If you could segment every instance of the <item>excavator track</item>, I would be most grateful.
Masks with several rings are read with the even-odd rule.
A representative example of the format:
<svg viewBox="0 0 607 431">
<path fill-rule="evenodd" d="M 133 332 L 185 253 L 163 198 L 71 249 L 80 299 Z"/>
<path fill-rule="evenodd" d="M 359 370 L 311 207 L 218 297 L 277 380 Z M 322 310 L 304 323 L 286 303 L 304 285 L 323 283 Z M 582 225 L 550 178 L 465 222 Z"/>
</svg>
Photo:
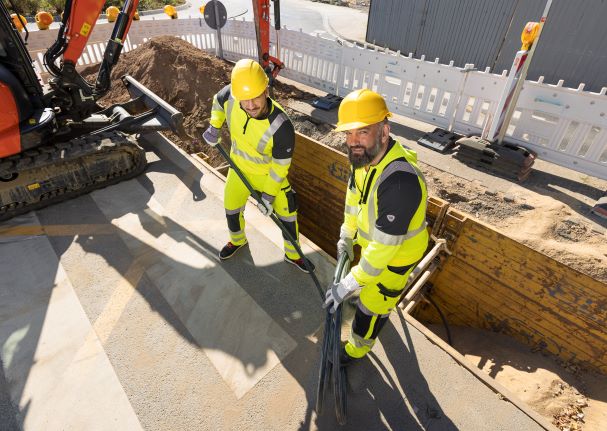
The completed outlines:
<svg viewBox="0 0 607 431">
<path fill-rule="evenodd" d="M 28 150 L 18 155 L 9 157 L 0 161 L 0 221 L 6 220 L 21 214 L 67 200 L 134 177 L 143 172 L 146 166 L 145 151 L 137 144 L 133 138 L 120 132 L 111 131 L 73 139 L 69 141 Z"/>
</svg>

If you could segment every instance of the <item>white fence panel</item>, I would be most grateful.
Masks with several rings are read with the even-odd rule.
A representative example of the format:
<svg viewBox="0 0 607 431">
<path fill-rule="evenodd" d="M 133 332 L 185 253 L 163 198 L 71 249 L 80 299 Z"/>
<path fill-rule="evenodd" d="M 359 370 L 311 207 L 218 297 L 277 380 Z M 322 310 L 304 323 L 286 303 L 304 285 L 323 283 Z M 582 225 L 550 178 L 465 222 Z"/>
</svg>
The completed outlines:
<svg viewBox="0 0 607 431">
<path fill-rule="evenodd" d="M 499 75 L 481 71 L 473 71 L 439 63 L 437 59 L 431 62 L 402 55 L 398 52 L 386 52 L 329 40 L 284 28 L 280 33 L 280 58 L 286 66 L 280 75 L 327 92 L 343 96 L 356 89 L 370 88 L 382 94 L 393 112 L 446 128 L 452 124 L 454 131 L 464 134 L 479 134 L 492 118 L 507 78 L 505 74 Z M 585 92 L 582 85 L 577 89 L 570 89 L 557 85 L 544 85 L 541 78 L 536 82 L 525 82 L 506 136 L 507 140 L 527 147 L 537 152 L 540 158 L 607 180 L 607 88 L 600 93 Z M 208 27 L 201 18 L 173 20 L 144 20 L 133 23 L 123 51 L 128 52 L 151 38 L 161 35 L 177 35 L 198 48 L 214 53 L 216 48 L 216 32 Z M 233 61 L 243 58 L 257 58 L 257 44 L 253 22 L 229 20 L 222 30 L 222 45 L 225 59 Z M 103 49 L 113 26 L 109 24 L 99 24 L 95 30 L 79 64 L 86 65 L 102 61 Z M 44 71 L 42 55 L 55 39 L 57 30 L 31 32 L 28 46 L 36 71 Z M 271 54 L 276 56 L 276 39 L 273 31 Z"/>
</svg>

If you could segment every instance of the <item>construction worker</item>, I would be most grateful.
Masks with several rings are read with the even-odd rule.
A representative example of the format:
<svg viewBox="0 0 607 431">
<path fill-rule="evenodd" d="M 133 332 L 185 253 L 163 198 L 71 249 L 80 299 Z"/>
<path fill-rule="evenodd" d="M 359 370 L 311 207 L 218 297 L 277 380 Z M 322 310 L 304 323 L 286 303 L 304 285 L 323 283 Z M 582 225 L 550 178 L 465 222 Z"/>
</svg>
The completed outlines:
<svg viewBox="0 0 607 431">
<path fill-rule="evenodd" d="M 326 293 L 325 307 L 334 312 L 340 303 L 356 293 L 360 292 L 350 338 L 342 349 L 341 360 L 344 366 L 362 357 L 370 351 L 379 333 L 402 294 L 409 274 L 423 255 L 428 245 L 428 233 L 426 227 L 427 190 L 424 178 L 417 165 L 417 157 L 415 152 L 404 147 L 390 136 L 390 126 L 386 118 L 391 116 L 384 99 L 378 94 L 366 88 L 349 93 L 341 102 L 338 113 L 337 131 L 345 131 L 349 158 L 352 168 L 347 190 L 343 223 L 340 230 L 340 238 L 337 245 L 338 254 L 347 253 L 351 262 L 354 256 L 353 243 L 361 245 L 361 259 L 338 284 L 332 284 Z"/>
<path fill-rule="evenodd" d="M 296 240 L 298 240 L 297 207 L 296 193 L 289 184 L 287 176 L 293 154 L 295 142 L 294 126 L 281 106 L 268 95 L 268 77 L 259 64 L 251 59 L 242 59 L 235 64 L 231 74 L 231 84 L 226 86 L 214 96 L 210 124 L 209 128 L 203 133 L 203 137 L 210 145 L 215 146 L 220 142 L 220 129 L 226 120 L 231 138 L 231 158 L 262 198 L 262 203 L 257 204 L 259 209 L 265 216 L 270 216 L 273 211 Z M 235 172 L 231 168 L 228 173 L 224 194 L 224 200 L 230 240 L 219 253 L 219 258 L 223 260 L 230 258 L 240 249 L 246 245 L 244 213 L 245 205 L 250 192 Z M 302 271 L 307 273 L 306 263 L 283 233 L 284 241 L 285 261 L 294 265 Z M 314 270 L 312 263 L 308 261 L 310 268 Z"/>
</svg>

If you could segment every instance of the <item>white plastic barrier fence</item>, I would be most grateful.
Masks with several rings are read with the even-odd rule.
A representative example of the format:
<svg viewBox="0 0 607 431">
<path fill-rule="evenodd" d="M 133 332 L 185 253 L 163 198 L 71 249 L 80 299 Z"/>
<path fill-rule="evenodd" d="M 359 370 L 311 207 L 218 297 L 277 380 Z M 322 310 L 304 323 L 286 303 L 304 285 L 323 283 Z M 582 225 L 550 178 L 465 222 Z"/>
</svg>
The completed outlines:
<svg viewBox="0 0 607 431">
<path fill-rule="evenodd" d="M 287 65 L 280 75 L 321 90 L 342 96 L 358 88 L 371 88 L 384 96 L 393 112 L 444 128 L 452 126 L 453 131 L 463 134 L 480 134 L 492 116 L 506 81 L 506 71 L 501 75 L 474 70 L 472 64 L 462 68 L 447 64 L 404 56 L 400 53 L 354 46 L 346 42 L 329 40 L 284 28 L 280 33 L 280 59 Z M 599 93 L 583 91 L 583 84 L 576 89 L 564 88 L 561 81 L 556 85 L 544 84 L 542 76 L 537 82 L 526 81 L 506 136 L 506 140 L 522 145 L 538 153 L 539 158 L 607 180 L 607 87 Z M 192 18 L 173 20 L 141 20 L 133 23 L 123 51 L 128 52 L 153 37 L 160 35 L 177 35 L 200 49 L 215 53 L 215 32 L 201 19 Z M 235 61 L 244 57 L 257 58 L 257 47 L 254 26 L 251 22 L 230 20 L 222 30 L 222 42 L 225 59 Z M 98 24 L 81 59 L 79 65 L 95 64 L 101 61 L 107 39 L 111 32 L 112 24 Z M 28 46 L 37 70 L 43 74 L 42 55 L 56 37 L 56 30 L 41 32 L 31 32 Z M 276 45 L 273 43 L 271 55 L 276 55 Z"/>
</svg>

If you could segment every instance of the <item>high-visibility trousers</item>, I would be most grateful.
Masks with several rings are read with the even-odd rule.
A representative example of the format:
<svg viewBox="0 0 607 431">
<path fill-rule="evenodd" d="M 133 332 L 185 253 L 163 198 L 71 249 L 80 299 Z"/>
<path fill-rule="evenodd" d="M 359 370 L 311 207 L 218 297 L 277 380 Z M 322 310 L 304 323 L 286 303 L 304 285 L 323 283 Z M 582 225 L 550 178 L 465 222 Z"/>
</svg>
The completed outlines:
<svg viewBox="0 0 607 431">
<path fill-rule="evenodd" d="M 226 184 L 224 191 L 224 204 L 230 237 L 230 241 L 235 245 L 241 245 L 246 243 L 244 212 L 246 202 L 251 193 L 233 169 L 229 169 Z M 273 202 L 273 208 L 275 213 L 298 243 L 297 202 L 296 194 L 286 178 L 281 185 L 280 191 L 275 198 Z M 251 175 L 245 174 L 247 179 L 255 190 L 260 194 L 266 179 L 266 175 Z M 295 248 L 288 240 L 283 232 L 284 246 L 285 254 L 291 259 L 298 259 L 300 257 Z"/>
<path fill-rule="evenodd" d="M 353 358 L 361 358 L 371 350 L 381 330 L 389 318 L 390 313 L 394 308 L 403 294 L 407 279 L 419 259 L 418 257 L 412 264 L 390 269 L 386 268 L 377 278 L 376 283 L 364 286 L 361 290 L 349 340 L 345 346 L 346 353 Z"/>
</svg>

